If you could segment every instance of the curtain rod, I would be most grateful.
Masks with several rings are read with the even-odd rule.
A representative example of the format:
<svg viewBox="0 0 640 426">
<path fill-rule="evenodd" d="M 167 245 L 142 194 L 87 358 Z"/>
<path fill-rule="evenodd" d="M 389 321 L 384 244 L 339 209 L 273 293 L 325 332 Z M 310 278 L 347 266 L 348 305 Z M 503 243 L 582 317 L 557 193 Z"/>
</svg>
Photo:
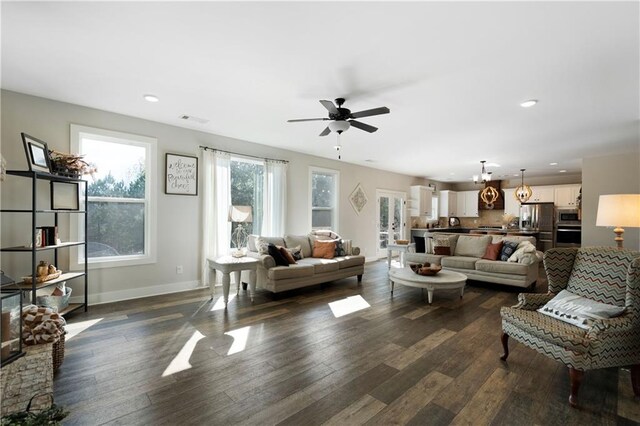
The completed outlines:
<svg viewBox="0 0 640 426">
<path fill-rule="evenodd" d="M 241 156 L 258 159 L 264 160 L 275 161 L 286 163 L 289 163 L 289 161 L 285 160 L 262 157 L 246 154 L 228 151 L 218 149 L 210 147 L 204 146 L 199 146 L 201 149 L 221 152 L 223 153 L 236 155 Z"/>
</svg>

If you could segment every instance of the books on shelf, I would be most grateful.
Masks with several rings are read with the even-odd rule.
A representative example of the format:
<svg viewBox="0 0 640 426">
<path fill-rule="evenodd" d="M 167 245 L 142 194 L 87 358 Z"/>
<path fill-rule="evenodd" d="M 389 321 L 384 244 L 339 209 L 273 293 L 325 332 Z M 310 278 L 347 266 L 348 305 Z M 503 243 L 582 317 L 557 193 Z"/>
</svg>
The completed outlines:
<svg viewBox="0 0 640 426">
<path fill-rule="evenodd" d="M 36 248 L 57 245 L 59 241 L 58 228 L 57 226 L 43 226 L 36 228 L 36 239 L 35 244 Z"/>
</svg>

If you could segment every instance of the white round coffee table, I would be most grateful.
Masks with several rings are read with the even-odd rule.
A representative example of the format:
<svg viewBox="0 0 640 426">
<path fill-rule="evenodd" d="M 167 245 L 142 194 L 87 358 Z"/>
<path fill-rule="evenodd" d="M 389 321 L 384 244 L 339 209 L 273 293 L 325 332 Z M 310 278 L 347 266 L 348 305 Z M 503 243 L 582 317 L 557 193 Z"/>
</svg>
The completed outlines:
<svg viewBox="0 0 640 426">
<path fill-rule="evenodd" d="M 407 286 L 426 289 L 428 293 L 428 303 L 431 304 L 434 290 L 439 289 L 446 289 L 450 290 L 459 289 L 461 298 L 462 298 L 467 278 L 464 274 L 452 271 L 442 270 L 434 276 L 425 276 L 419 275 L 412 271 L 409 267 L 401 268 L 389 270 L 389 279 L 391 287 L 391 293 L 392 295 L 395 283 Z"/>
</svg>

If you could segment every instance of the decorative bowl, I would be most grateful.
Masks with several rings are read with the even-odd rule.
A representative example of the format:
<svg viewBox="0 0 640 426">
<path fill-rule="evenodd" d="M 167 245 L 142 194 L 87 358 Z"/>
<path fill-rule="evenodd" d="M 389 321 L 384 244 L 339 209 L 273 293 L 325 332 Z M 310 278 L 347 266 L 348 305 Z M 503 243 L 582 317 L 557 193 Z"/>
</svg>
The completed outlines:
<svg viewBox="0 0 640 426">
<path fill-rule="evenodd" d="M 441 271 L 442 267 L 439 265 L 430 265 L 427 263 L 423 264 L 411 264 L 410 267 L 416 274 L 424 276 L 434 276 Z"/>
</svg>

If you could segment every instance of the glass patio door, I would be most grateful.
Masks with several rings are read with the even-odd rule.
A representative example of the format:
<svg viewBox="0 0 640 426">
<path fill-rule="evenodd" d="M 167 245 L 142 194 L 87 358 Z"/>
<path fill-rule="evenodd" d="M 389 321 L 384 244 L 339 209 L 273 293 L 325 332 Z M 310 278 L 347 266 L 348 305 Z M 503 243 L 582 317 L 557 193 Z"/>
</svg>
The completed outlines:
<svg viewBox="0 0 640 426">
<path fill-rule="evenodd" d="M 387 244 L 393 244 L 395 240 L 404 238 L 405 232 L 405 199 L 406 195 L 403 193 L 378 190 L 377 195 L 378 208 L 377 211 L 377 257 L 387 257 Z"/>
</svg>

